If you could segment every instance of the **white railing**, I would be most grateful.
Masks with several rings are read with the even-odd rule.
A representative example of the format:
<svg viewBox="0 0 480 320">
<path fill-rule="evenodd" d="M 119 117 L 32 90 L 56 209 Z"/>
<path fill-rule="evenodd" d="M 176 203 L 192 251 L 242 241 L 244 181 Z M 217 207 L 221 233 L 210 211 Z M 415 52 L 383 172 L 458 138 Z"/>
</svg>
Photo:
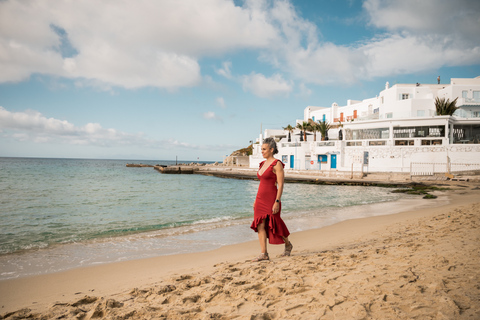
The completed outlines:
<svg viewBox="0 0 480 320">
<path fill-rule="evenodd" d="M 299 142 L 294 143 L 296 142 L 292 143 L 282 143 L 281 146 L 282 148 L 293 147 L 300 147 L 303 145 L 301 144 L 303 143 Z"/>
<path fill-rule="evenodd" d="M 316 146 L 321 147 L 335 146 L 335 141 L 320 141 L 322 142 L 318 142 L 317 141 Z"/>
<path fill-rule="evenodd" d="M 410 176 L 432 176 L 436 174 L 449 173 L 453 173 L 451 174 L 473 171 L 480 171 L 480 163 L 428 163 L 412 162 L 410 165 Z"/>
<path fill-rule="evenodd" d="M 476 103 L 480 102 L 480 99 L 472 98 L 462 98 L 459 102 L 460 107 L 463 103 Z"/>
<path fill-rule="evenodd" d="M 437 173 L 445 173 L 449 172 L 447 163 L 426 163 L 412 162 L 410 165 L 410 175 L 413 176 L 432 176 Z"/>
<path fill-rule="evenodd" d="M 452 173 L 456 173 L 468 171 L 480 171 L 480 163 L 451 163 L 450 166 L 450 172 Z"/>
</svg>

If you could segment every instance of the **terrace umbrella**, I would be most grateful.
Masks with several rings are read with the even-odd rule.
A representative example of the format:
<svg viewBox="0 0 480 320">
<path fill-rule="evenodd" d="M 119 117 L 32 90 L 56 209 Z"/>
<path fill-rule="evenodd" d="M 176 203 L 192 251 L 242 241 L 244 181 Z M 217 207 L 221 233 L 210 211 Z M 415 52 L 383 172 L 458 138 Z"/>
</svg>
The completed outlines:
<svg viewBox="0 0 480 320">
<path fill-rule="evenodd" d="M 300 141 L 304 141 L 303 136 L 304 136 L 303 131 L 299 131 L 301 132 L 294 135 L 300 135 Z M 307 132 L 306 135 L 312 135 L 312 134 Z"/>
</svg>

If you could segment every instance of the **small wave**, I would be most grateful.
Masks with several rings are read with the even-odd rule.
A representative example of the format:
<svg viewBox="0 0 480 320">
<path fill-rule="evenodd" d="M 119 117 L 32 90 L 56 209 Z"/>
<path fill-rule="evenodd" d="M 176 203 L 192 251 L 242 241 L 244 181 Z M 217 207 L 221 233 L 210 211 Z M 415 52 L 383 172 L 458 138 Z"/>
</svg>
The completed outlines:
<svg viewBox="0 0 480 320">
<path fill-rule="evenodd" d="M 20 245 L 15 247 L 11 246 L 7 247 L 4 247 L 0 249 L 0 255 L 4 255 L 9 254 L 21 252 L 31 251 L 43 249 L 48 247 L 50 245 L 46 242 L 39 242 L 41 243 L 36 242 L 31 244 L 25 245 Z"/>
<path fill-rule="evenodd" d="M 215 218 L 198 220 L 198 221 L 192 223 L 192 225 L 200 224 L 204 224 L 220 222 L 225 221 L 232 220 L 236 219 L 234 217 L 230 216 L 224 216 L 222 217 L 217 217 Z"/>
</svg>

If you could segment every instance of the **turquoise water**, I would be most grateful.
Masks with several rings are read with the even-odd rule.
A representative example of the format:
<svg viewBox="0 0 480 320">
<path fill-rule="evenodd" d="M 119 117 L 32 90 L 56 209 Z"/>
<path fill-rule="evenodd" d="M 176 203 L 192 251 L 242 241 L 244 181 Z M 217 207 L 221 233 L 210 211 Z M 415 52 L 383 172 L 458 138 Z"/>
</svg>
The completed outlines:
<svg viewBox="0 0 480 320">
<path fill-rule="evenodd" d="M 165 161 L 46 159 L 16 158 L 0 158 L 0 279 L 55 271 L 86 265 L 161 255 L 212 249 L 218 246 L 255 239 L 255 234 L 249 228 L 252 212 L 252 206 L 258 186 L 258 181 L 226 179 L 200 175 L 163 175 L 151 168 L 127 168 L 126 163 L 173 164 Z M 399 200 L 400 195 L 391 193 L 390 189 L 375 187 L 329 186 L 298 184 L 286 184 L 282 204 L 284 218 L 295 232 L 354 217 L 336 209 L 366 204 Z M 300 222 L 314 216 L 319 222 L 315 224 Z"/>
</svg>

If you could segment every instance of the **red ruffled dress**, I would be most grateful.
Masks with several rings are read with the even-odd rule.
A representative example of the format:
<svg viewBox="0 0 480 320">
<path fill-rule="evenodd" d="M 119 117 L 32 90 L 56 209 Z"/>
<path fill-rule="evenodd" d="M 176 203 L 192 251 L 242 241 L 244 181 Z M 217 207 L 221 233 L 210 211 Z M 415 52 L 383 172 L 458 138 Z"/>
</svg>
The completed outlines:
<svg viewBox="0 0 480 320">
<path fill-rule="evenodd" d="M 288 237 L 290 233 L 280 216 L 281 212 L 281 202 L 280 205 L 279 211 L 276 215 L 272 213 L 272 208 L 275 202 L 277 194 L 277 187 L 276 185 L 277 177 L 272 168 L 279 162 L 284 166 L 284 164 L 279 160 L 274 160 L 261 176 L 258 171 L 256 176 L 260 179 L 260 183 L 257 194 L 254 211 L 254 220 L 251 227 L 255 232 L 258 232 L 257 226 L 266 218 L 266 227 L 267 235 L 270 244 L 283 244 L 284 242 L 283 237 Z M 265 161 L 261 162 L 259 167 L 261 169 Z"/>
</svg>

